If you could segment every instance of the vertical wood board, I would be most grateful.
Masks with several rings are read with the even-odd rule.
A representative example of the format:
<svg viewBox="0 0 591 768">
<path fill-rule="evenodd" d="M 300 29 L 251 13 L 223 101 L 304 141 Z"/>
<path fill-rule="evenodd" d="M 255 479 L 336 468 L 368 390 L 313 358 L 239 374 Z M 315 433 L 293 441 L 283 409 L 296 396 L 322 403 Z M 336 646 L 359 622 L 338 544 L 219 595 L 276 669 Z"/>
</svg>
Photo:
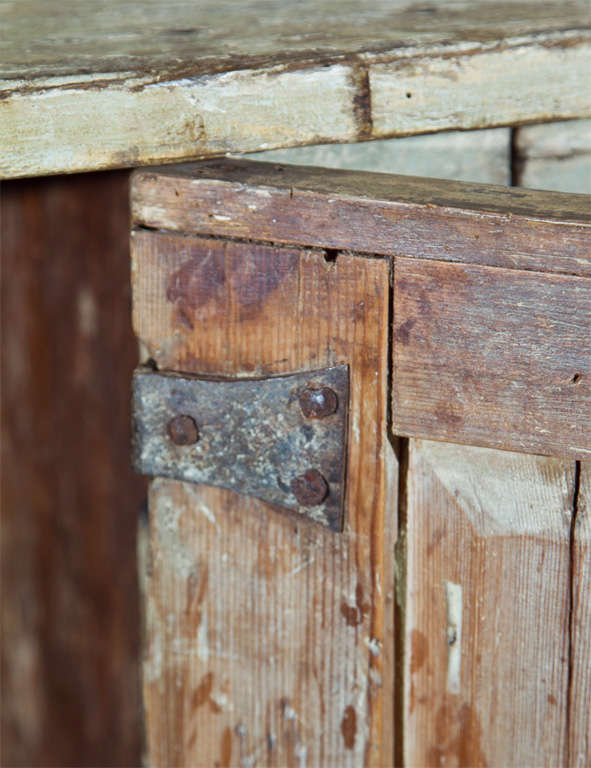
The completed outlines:
<svg viewBox="0 0 591 768">
<path fill-rule="evenodd" d="M 570 697 L 568 709 L 569 719 L 569 765 L 575 768 L 583 768 L 591 763 L 591 667 L 590 652 L 591 628 L 591 462 L 581 462 L 580 473 L 580 483 L 576 515 L 576 523 L 572 540 L 572 593 Z"/>
<path fill-rule="evenodd" d="M 341 254 L 328 263 L 323 253 L 136 231 L 133 236 L 134 323 L 137 333 L 160 368 L 229 376 L 264 375 L 349 363 L 351 380 L 347 514 L 344 533 L 336 535 L 313 523 L 228 491 L 161 480 L 153 481 L 150 499 L 152 556 L 148 600 L 145 694 L 150 761 L 154 765 L 384 765 L 392 763 L 393 607 L 393 553 L 396 500 L 396 466 L 386 437 L 389 262 Z"/>
<path fill-rule="evenodd" d="M 405 759 L 408 766 L 532 766 L 565 764 L 567 733 L 569 546 L 570 515 L 574 488 L 574 462 L 410 439 L 406 506 L 407 526 L 407 588 L 405 598 Z"/>
</svg>

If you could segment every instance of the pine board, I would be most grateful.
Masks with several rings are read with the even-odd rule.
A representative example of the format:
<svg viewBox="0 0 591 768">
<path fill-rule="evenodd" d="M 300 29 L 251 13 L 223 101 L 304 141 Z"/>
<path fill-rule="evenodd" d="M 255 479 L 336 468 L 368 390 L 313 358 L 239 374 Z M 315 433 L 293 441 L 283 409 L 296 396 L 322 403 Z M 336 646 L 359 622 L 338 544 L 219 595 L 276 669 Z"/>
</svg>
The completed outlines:
<svg viewBox="0 0 591 768">
<path fill-rule="evenodd" d="M 386 436 L 389 263 L 340 253 L 334 263 L 325 261 L 323 252 L 276 248 L 141 231 L 132 235 L 135 331 L 159 367 L 196 373 L 237 376 L 266 375 L 347 362 L 352 367 L 346 524 L 343 534 L 332 533 L 316 524 L 228 491 L 155 479 L 150 492 L 151 563 L 147 589 L 147 641 L 144 677 L 149 759 L 152 765 L 371 765 L 391 764 L 393 751 L 393 555 L 396 507 L 396 464 Z M 170 292 L 170 285 L 184 286 L 181 292 Z"/>
<path fill-rule="evenodd" d="M 574 462 L 410 439 L 406 499 L 406 563 L 404 681 L 404 753 L 408 766 L 521 766 L 564 765 L 566 760 L 569 659 L 568 625 L 570 581 L 569 535 L 575 478 Z"/>
</svg>

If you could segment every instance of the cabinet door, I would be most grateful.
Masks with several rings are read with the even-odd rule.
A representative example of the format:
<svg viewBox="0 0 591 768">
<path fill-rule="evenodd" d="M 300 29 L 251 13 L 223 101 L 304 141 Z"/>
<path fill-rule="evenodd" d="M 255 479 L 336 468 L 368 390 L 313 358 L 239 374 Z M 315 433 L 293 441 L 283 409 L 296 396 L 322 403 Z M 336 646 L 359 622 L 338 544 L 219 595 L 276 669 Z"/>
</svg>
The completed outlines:
<svg viewBox="0 0 591 768">
<path fill-rule="evenodd" d="M 584 596 L 589 579 L 588 473 L 591 448 L 591 222 L 589 197 L 395 176 L 222 160 L 135 172 L 132 185 L 132 270 L 135 329 L 155 377 L 171 372 L 222 382 L 260 380 L 348 365 L 346 468 L 342 523 L 332 529 L 314 520 L 308 507 L 274 505 L 210 477 L 211 485 L 196 484 L 174 467 L 151 484 L 144 685 L 149 760 L 152 765 L 530 765 L 588 763 L 589 674 L 581 648 L 591 629 Z M 174 455 L 190 462 L 191 446 Z"/>
</svg>

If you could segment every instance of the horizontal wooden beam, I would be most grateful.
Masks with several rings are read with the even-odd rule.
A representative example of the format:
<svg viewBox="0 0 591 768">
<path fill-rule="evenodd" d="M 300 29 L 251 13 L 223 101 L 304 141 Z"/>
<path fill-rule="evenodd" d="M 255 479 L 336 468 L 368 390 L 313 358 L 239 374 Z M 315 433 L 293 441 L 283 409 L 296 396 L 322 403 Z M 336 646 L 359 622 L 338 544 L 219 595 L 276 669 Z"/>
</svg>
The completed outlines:
<svg viewBox="0 0 591 768">
<path fill-rule="evenodd" d="M 272 164 L 241 160 L 221 160 L 136 171 L 132 178 L 132 214 L 135 225 L 150 228 L 373 253 L 591 276 L 591 204 L 587 196 L 402 176 Z"/>
<path fill-rule="evenodd" d="M 9 3 L 2 16 L 5 43 L 0 71 L 0 177 L 11 177 L 63 173 L 191 159 L 271 148 L 328 142 L 348 142 L 453 129 L 468 129 L 591 116 L 587 79 L 591 64 L 591 16 L 587 2 L 521 0 L 515 7 L 500 1 L 464 3 L 461 8 L 446 0 L 428 6 L 403 0 L 373 4 L 370 10 L 348 1 L 335 6 L 323 1 L 287 4 L 250 0 L 199 3 L 183 0 L 167 5 L 160 0 L 111 0 L 98 4 L 78 4 L 74 15 L 67 3 Z"/>
<path fill-rule="evenodd" d="M 473 265 L 430 262 L 399 258 L 394 263 L 393 385 L 392 398 L 393 431 L 398 434 L 549 455 L 583 458 L 591 457 L 591 281 L 584 278 L 497 269 Z"/>
</svg>

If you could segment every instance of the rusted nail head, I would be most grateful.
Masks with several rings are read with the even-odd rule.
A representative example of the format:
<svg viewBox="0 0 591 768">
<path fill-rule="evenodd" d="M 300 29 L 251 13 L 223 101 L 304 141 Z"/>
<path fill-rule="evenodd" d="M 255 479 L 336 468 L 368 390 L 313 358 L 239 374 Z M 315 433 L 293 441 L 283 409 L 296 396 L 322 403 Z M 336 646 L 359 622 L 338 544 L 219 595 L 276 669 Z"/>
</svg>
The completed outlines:
<svg viewBox="0 0 591 768">
<path fill-rule="evenodd" d="M 188 445 L 196 443 L 199 435 L 197 426 L 195 420 L 189 415 L 182 414 L 174 417 L 169 421 L 167 428 L 168 434 L 173 443 L 177 445 Z"/>
<path fill-rule="evenodd" d="M 336 412 L 338 407 L 338 398 L 336 393 L 329 387 L 315 388 L 309 387 L 300 392 L 299 397 L 299 401 L 302 412 L 308 418 L 324 418 Z"/>
<path fill-rule="evenodd" d="M 290 487 L 299 504 L 303 506 L 316 506 L 321 504 L 328 494 L 329 488 L 328 483 L 320 472 L 315 469 L 310 469 L 295 478 L 291 481 Z"/>
</svg>

